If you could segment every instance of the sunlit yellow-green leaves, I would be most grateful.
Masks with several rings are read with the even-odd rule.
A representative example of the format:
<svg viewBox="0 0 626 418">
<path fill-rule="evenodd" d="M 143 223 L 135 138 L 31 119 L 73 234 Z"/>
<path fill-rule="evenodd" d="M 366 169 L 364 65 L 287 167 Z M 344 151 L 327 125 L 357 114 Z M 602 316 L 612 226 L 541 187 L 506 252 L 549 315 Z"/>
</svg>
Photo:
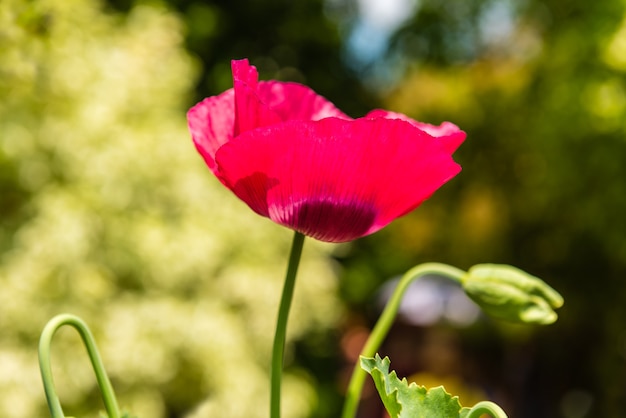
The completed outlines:
<svg viewBox="0 0 626 418">
<path fill-rule="evenodd" d="M 209 173 L 194 149 L 186 127 L 185 114 L 191 102 L 198 64 L 183 48 L 184 27 L 174 13 L 154 3 L 137 5 L 125 15 L 104 11 L 97 0 L 1 0 L 0 7 L 0 202 L 0 416 L 7 418 L 45 417 L 47 408 L 34 353 L 43 325 L 61 311 L 80 315 L 91 327 L 122 407 L 141 417 L 159 418 L 172 415 L 202 418 L 211 416 L 264 417 L 268 409 L 268 368 L 273 328 L 290 239 L 290 233 L 259 218 L 230 195 Z M 333 267 L 327 262 L 328 247 L 312 242 L 304 256 L 288 333 L 289 341 L 311 330 L 328 328 L 338 317 Z M 60 331 L 52 355 L 58 391 L 68 416 L 95 416 L 99 404 L 92 402 L 96 383 L 80 342 L 71 332 Z M 301 370 L 291 369 L 286 376 L 283 408 L 285 417 L 305 417 L 317 401 L 311 378 Z M 241 376 L 246 376 L 245 402 L 241 402 Z M 292 359 L 288 343 L 287 361 Z"/>
</svg>

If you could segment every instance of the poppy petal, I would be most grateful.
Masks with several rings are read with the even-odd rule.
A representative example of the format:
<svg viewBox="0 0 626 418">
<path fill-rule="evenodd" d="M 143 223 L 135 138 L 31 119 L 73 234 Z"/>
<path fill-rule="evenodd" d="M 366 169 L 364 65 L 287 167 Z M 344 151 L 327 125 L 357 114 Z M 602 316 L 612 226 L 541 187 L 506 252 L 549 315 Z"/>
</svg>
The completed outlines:
<svg viewBox="0 0 626 418">
<path fill-rule="evenodd" d="M 260 99 L 281 117 L 282 121 L 293 120 L 318 120 L 329 117 L 336 117 L 344 119 L 352 119 L 337 108 L 329 101 L 308 87 L 297 83 L 287 82 L 268 81 L 258 83 L 258 94 Z"/>
<path fill-rule="evenodd" d="M 196 147 L 211 170 L 216 174 L 215 157 L 216 150 L 239 133 L 287 120 L 297 119 L 302 120 L 315 120 L 332 116 L 349 119 L 349 117 L 339 110 L 330 102 L 307 87 L 296 83 L 268 82 L 258 83 L 258 73 L 254 66 L 249 65 L 248 60 L 235 60 L 231 62 L 235 87 L 219 95 L 207 98 L 190 109 L 187 116 L 189 128 Z"/>
<path fill-rule="evenodd" d="M 368 113 L 365 117 L 368 118 L 377 118 L 398 119 L 406 121 L 410 123 L 434 137 L 438 138 L 445 148 L 450 154 L 454 153 L 466 138 L 466 134 L 462 131 L 454 124 L 450 122 L 444 122 L 439 126 L 417 121 L 403 114 L 380 109 L 376 109 Z"/>
<path fill-rule="evenodd" d="M 249 65 L 247 58 L 246 60 L 242 60 L 232 61 L 233 82 L 235 94 L 235 114 L 234 135 L 236 136 L 243 132 L 281 122 L 280 116 L 261 100 L 257 94 L 258 78 L 256 67 Z"/>
<path fill-rule="evenodd" d="M 258 73 L 255 67 L 250 65 L 247 59 L 231 61 L 236 99 L 236 112 L 235 135 L 253 129 L 288 120 L 317 120 L 328 117 L 337 117 L 348 119 L 350 118 L 335 107 L 332 103 L 316 93 L 308 87 L 297 83 L 276 81 L 258 82 Z"/>
<path fill-rule="evenodd" d="M 416 208 L 437 189 L 461 170 L 439 142 L 412 124 L 399 120 L 380 118 L 348 121 L 337 118 L 327 118 L 319 121 L 291 121 L 246 132 L 225 144 L 217 151 L 216 160 L 222 181 L 256 212 L 278 223 L 323 241 L 334 242 L 350 241 L 379 230 L 396 218 Z"/>
<path fill-rule="evenodd" d="M 223 144 L 229 141 L 233 138 L 234 117 L 234 90 L 230 89 L 219 95 L 207 98 L 190 109 L 187 114 L 188 124 L 191 135 L 196 148 L 203 158 L 213 173 L 217 173 L 215 161 L 215 153 Z"/>
</svg>

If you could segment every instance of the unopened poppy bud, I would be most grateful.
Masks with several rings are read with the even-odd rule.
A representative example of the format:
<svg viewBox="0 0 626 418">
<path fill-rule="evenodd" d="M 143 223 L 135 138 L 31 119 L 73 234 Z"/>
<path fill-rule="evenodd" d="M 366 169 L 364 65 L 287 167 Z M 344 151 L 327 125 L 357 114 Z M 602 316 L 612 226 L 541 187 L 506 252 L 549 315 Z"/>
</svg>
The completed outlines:
<svg viewBox="0 0 626 418">
<path fill-rule="evenodd" d="M 557 315 L 553 310 L 563 305 L 563 299 L 561 295 L 540 279 L 510 265 L 481 264 L 471 267 L 461 281 L 467 295 L 482 308 L 489 315 L 510 321 L 539 324 L 550 324 L 556 321 Z"/>
</svg>

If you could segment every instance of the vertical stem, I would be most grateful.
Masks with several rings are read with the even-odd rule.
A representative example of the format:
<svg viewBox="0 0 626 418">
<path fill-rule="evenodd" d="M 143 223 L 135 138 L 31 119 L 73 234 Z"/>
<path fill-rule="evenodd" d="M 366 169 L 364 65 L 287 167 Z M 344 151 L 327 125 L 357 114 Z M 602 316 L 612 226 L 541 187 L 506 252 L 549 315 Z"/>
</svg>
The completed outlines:
<svg viewBox="0 0 626 418">
<path fill-rule="evenodd" d="M 411 282 L 426 275 L 437 275 L 447 277 L 459 282 L 465 273 L 461 270 L 445 264 L 437 263 L 426 263 L 417 266 L 405 273 L 399 282 L 385 308 L 372 331 L 361 352 L 361 356 L 366 357 L 373 357 L 382 343 L 394 321 L 400 306 L 403 296 Z M 366 377 L 366 373 L 360 366 L 360 362 L 357 360 L 348 386 L 342 414 L 342 418 L 355 418 L 362 390 Z"/>
<path fill-rule="evenodd" d="M 295 285 L 296 276 L 301 256 L 305 236 L 296 231 L 292 243 L 290 256 L 278 313 L 275 336 L 273 346 L 271 368 L 271 383 L 270 418 L 280 418 L 281 385 L 285 342 L 288 318 Z"/>
<path fill-rule="evenodd" d="M 39 363 L 46 396 L 50 412 L 53 418 L 65 418 L 64 414 L 54 386 L 50 357 L 50 351 L 52 339 L 57 330 L 64 325 L 69 325 L 76 329 L 80 335 L 86 347 L 90 361 L 95 372 L 107 413 L 109 418 L 120 418 L 120 414 L 114 392 L 105 370 L 94 339 L 86 323 L 76 316 L 68 314 L 62 314 L 56 316 L 47 323 L 42 332 L 39 343 Z"/>
</svg>

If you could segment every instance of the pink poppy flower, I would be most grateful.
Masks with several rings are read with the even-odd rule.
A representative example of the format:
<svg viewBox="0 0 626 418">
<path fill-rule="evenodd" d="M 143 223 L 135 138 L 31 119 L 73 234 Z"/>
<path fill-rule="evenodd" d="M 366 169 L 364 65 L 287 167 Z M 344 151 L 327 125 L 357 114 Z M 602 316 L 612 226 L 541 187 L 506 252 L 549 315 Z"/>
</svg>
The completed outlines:
<svg viewBox="0 0 626 418">
<path fill-rule="evenodd" d="M 188 123 L 195 146 L 210 169 L 222 183 L 257 213 L 277 223 L 322 241 L 345 242 L 376 232 L 397 218 L 413 210 L 462 169 L 450 156 L 465 139 L 465 133 L 448 121 L 436 126 L 418 122 L 398 113 L 376 110 L 362 118 L 352 119 L 340 111 L 330 102 L 306 86 L 295 83 L 272 81 L 259 82 L 257 70 L 245 60 L 232 61 L 234 87 L 217 96 L 210 97 L 195 105 L 188 113 Z"/>
</svg>

